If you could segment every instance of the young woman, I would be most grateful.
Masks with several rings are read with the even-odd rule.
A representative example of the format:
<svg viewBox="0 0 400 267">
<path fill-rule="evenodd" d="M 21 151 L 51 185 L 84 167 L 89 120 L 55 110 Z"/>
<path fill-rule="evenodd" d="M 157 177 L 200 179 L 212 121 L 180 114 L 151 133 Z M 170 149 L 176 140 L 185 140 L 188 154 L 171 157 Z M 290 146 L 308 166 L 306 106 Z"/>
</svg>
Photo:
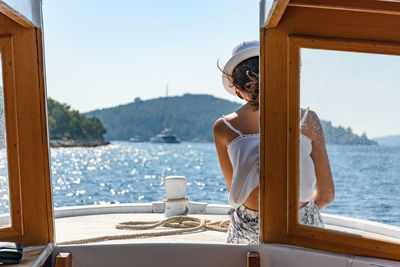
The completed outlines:
<svg viewBox="0 0 400 267">
<path fill-rule="evenodd" d="M 237 111 L 218 119 L 214 125 L 214 140 L 222 172 L 225 178 L 229 194 L 229 202 L 232 207 L 230 214 L 231 221 L 228 231 L 227 243 L 257 244 L 259 239 L 259 217 L 258 213 L 259 203 L 259 45 L 258 41 L 251 41 L 242 43 L 235 47 L 231 58 L 224 67 L 222 76 L 224 88 L 231 94 L 245 100 L 246 104 Z M 331 203 L 334 198 L 334 186 L 321 125 L 316 113 L 308 109 L 302 109 L 300 123 L 301 130 L 300 143 L 300 182 L 299 217 L 300 223 L 314 226 L 323 227 L 323 223 L 319 211 Z"/>
</svg>

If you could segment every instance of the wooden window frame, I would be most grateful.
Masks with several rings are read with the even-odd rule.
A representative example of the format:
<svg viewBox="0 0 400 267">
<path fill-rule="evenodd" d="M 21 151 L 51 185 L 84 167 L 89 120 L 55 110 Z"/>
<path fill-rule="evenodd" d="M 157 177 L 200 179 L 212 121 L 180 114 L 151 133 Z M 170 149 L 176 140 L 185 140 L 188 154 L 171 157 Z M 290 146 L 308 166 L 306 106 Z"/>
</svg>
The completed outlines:
<svg viewBox="0 0 400 267">
<path fill-rule="evenodd" d="M 260 208 L 261 216 L 260 238 L 262 242 L 268 242 L 292 245 L 340 253 L 400 260 L 400 243 L 382 240 L 376 238 L 353 235 L 346 233 L 298 224 L 299 155 L 299 147 L 300 73 L 300 49 L 305 48 L 392 55 L 400 56 L 400 43 L 339 38 L 306 36 L 288 34 L 286 38 L 286 44 L 282 46 L 282 54 L 287 54 L 286 63 L 283 73 L 278 73 L 279 68 L 270 68 L 271 74 L 265 71 L 275 61 L 272 58 L 268 63 L 264 56 L 266 50 L 261 48 L 261 74 L 266 77 L 261 79 L 261 106 L 261 141 L 260 145 L 261 175 L 261 198 Z M 279 85 L 274 78 L 269 83 L 265 81 L 272 75 L 277 75 L 284 80 Z M 261 37 L 262 48 L 265 43 L 266 30 L 262 28 Z M 281 139 L 273 141 L 278 135 L 278 131 L 283 135 Z M 277 160 L 271 156 L 275 153 L 280 153 Z M 274 46 L 279 46 L 279 41 L 269 45 Z M 282 86 L 281 90 L 277 90 L 277 86 Z M 278 127 L 271 132 L 271 127 Z M 277 146 L 281 146 L 280 150 Z"/>
<path fill-rule="evenodd" d="M 7 238 L 17 238 L 22 235 L 22 214 L 21 197 L 20 193 L 21 191 L 19 169 L 19 159 L 17 141 L 16 104 L 15 89 L 13 53 L 12 38 L 10 35 L 0 36 L 0 47 L 2 67 L 4 103 L 5 118 L 6 138 L 6 142 L 8 170 L 10 213 L 11 223 L 11 227 L 5 227 L 0 229 L 0 236 Z"/>
<path fill-rule="evenodd" d="M 19 24 L 0 9 L 0 47 L 2 59 L 5 116 L 6 120 L 6 130 L 10 207 L 11 227 L 0 228 L 0 240 L 22 242 L 24 246 L 47 244 L 54 241 L 54 228 L 50 170 L 49 147 L 47 125 L 46 97 L 44 71 L 44 63 L 41 28 Z"/>
</svg>

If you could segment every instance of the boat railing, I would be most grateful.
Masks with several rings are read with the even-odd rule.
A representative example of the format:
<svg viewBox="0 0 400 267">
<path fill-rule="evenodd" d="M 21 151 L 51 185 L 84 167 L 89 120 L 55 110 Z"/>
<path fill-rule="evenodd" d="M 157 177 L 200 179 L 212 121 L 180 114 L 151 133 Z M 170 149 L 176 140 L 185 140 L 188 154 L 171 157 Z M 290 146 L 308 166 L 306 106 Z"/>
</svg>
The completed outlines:
<svg viewBox="0 0 400 267">
<path fill-rule="evenodd" d="M 103 205 L 94 205 L 70 206 L 54 208 L 54 218 L 57 219 L 69 217 L 87 216 L 104 214 L 139 213 L 164 213 L 165 207 L 165 203 L 161 202 L 141 203 L 130 203 Z M 358 218 L 354 218 L 338 215 L 323 213 L 321 213 L 322 217 L 327 229 L 334 230 L 340 228 L 341 230 L 346 229 L 346 232 L 355 234 L 359 233 L 372 234 L 390 238 L 400 239 L 400 227 Z M 189 214 L 227 215 L 230 209 L 230 205 L 220 204 L 210 204 L 203 202 L 189 202 Z M 7 212 L 3 214 L 0 214 L 0 226 L 10 225 L 10 216 Z"/>
</svg>

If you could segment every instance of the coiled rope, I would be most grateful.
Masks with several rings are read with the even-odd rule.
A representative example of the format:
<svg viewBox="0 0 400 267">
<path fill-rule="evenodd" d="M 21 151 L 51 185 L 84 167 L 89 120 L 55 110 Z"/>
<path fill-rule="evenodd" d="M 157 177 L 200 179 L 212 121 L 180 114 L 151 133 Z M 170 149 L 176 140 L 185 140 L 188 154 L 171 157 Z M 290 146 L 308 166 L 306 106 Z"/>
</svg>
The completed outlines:
<svg viewBox="0 0 400 267">
<path fill-rule="evenodd" d="M 158 227 L 180 228 L 175 230 L 157 231 L 118 235 L 109 235 L 92 238 L 56 243 L 60 245 L 81 244 L 115 240 L 131 239 L 147 237 L 151 237 L 175 235 L 186 233 L 200 232 L 201 231 L 210 230 L 222 232 L 227 232 L 230 220 L 220 221 L 213 221 L 187 216 L 175 216 L 159 221 L 133 221 L 118 223 L 115 227 L 122 230 L 143 230 L 154 229 Z"/>
</svg>

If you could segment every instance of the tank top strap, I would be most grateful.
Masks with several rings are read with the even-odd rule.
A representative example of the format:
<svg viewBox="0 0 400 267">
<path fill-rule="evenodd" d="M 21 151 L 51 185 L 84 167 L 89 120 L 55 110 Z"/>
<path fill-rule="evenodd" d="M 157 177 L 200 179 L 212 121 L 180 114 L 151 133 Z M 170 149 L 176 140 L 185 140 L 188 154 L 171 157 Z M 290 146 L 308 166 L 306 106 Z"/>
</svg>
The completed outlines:
<svg viewBox="0 0 400 267">
<path fill-rule="evenodd" d="M 307 108 L 304 115 L 303 116 L 300 121 L 300 126 L 301 128 L 303 124 L 307 118 L 309 111 L 309 107 L 307 107 Z"/>
<path fill-rule="evenodd" d="M 222 118 L 223 122 L 233 131 L 241 136 L 243 135 L 242 132 L 235 128 L 223 117 Z"/>
</svg>

